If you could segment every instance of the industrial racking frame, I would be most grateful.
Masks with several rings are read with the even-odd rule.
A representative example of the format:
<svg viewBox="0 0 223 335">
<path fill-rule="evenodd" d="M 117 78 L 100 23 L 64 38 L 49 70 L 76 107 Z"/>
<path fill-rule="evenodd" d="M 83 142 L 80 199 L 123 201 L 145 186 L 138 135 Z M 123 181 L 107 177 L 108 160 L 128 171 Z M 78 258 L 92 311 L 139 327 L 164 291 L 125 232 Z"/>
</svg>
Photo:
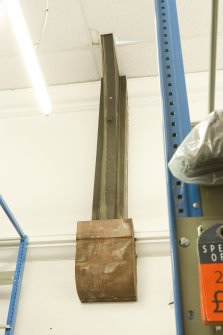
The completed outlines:
<svg viewBox="0 0 223 335">
<path fill-rule="evenodd" d="M 12 282 L 12 289 L 9 306 L 7 320 L 6 325 L 1 325 L 0 329 L 5 329 L 5 335 L 13 335 L 14 333 L 18 306 L 19 300 L 22 281 L 24 269 L 26 254 L 28 242 L 28 237 L 24 233 L 2 196 L 0 194 L 0 205 L 3 210 L 17 232 L 20 238 L 20 242 L 18 252 L 16 267 Z"/>
<path fill-rule="evenodd" d="M 184 183 L 172 176 L 168 168 L 168 163 L 172 156 L 191 128 L 188 105 L 180 39 L 176 4 L 176 0 L 155 0 L 157 39 L 161 91 L 162 99 L 165 161 L 167 188 L 171 250 L 173 278 L 174 301 L 176 322 L 176 331 L 177 335 L 195 335 L 214 334 L 218 330 L 216 327 L 203 325 L 200 317 L 199 292 L 197 276 L 196 249 L 197 238 L 196 231 L 197 227 L 204 218 L 202 211 L 208 212 L 202 206 L 200 195 L 200 190 L 198 186 Z M 190 249 L 190 258 L 181 252 L 178 227 L 186 227 L 186 231 L 192 238 L 193 245 Z M 196 298 L 190 296 L 191 300 L 196 299 L 195 303 L 197 310 L 195 319 L 193 310 L 185 310 L 185 300 L 187 300 L 190 293 L 188 288 L 189 276 L 194 276 L 193 280 L 196 284 L 195 294 Z M 193 264 L 188 266 L 191 257 L 193 260 Z M 201 189 L 201 194 L 209 191 Z M 214 195 L 214 188 L 210 195 Z M 216 215 L 222 214 L 220 210 Z M 190 232 L 188 227 L 193 227 Z M 217 333 L 222 334 L 222 329 Z"/>
</svg>

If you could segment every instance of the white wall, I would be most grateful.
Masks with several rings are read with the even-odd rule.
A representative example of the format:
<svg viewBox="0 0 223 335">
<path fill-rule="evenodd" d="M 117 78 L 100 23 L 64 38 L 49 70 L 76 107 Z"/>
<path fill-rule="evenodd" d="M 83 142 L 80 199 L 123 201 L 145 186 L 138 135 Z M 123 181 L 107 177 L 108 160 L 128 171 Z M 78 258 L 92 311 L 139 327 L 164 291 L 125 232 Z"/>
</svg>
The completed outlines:
<svg viewBox="0 0 223 335">
<path fill-rule="evenodd" d="M 147 335 L 148 333 L 161 334 L 165 331 L 165 334 L 170 335 L 174 334 L 174 316 L 173 309 L 168 305 L 171 299 L 170 291 L 171 283 L 171 275 L 170 270 L 169 257 L 138 258 L 138 302 L 126 303 L 109 303 L 81 304 L 78 299 L 75 288 L 74 273 L 74 261 L 31 262 L 27 262 L 26 266 L 21 295 L 18 317 L 16 327 L 15 335 L 46 335 L 51 334 L 56 335 L 60 335 L 64 333 L 84 335 L 90 334 L 104 334 L 113 335 L 125 334 L 134 335 L 138 333 L 141 335 Z M 1 296 L 1 305 L 5 300 L 5 295 Z"/>
<path fill-rule="evenodd" d="M 1 172 L 0 177 L 1 191 L 28 235 L 38 235 L 71 234 L 75 231 L 74 223 L 78 220 L 87 220 L 91 218 L 94 171 L 96 152 L 98 109 L 100 88 L 97 82 L 87 85 L 85 92 L 82 83 L 81 88 L 84 92 L 82 98 L 74 97 L 73 105 L 68 108 L 67 104 L 68 96 L 61 104 L 60 111 L 56 100 L 54 111 L 50 117 L 45 117 L 39 114 L 17 111 L 5 113 L 0 122 L 1 164 Z M 129 80 L 130 95 L 129 100 L 129 216 L 134 219 L 135 229 L 139 231 L 163 229 L 167 229 L 166 213 L 167 213 L 165 194 L 161 123 L 161 117 L 159 108 L 158 81 L 151 81 Z M 80 91 L 79 84 L 61 88 L 66 94 L 72 96 L 75 91 Z M 148 93 L 152 93 L 155 97 L 153 103 L 148 105 Z M 88 99 L 89 92 L 94 91 L 94 101 Z M 58 88 L 54 88 L 52 95 L 56 97 Z M 5 224 L 2 234 L 8 234 Z M 86 104 L 85 108 L 81 105 L 81 101 Z"/>
<path fill-rule="evenodd" d="M 92 83 L 49 88 L 55 110 L 50 117 L 42 117 L 36 110 L 30 90 L 13 91 L 0 93 L 0 133 L 1 153 L 0 178 L 1 192 L 24 230 L 29 235 L 32 244 L 29 248 L 15 335 L 76 333 L 85 335 L 90 332 L 94 334 L 124 334 L 147 333 L 174 335 L 174 312 L 168 305 L 171 299 L 171 272 L 169 251 L 166 245 L 168 234 L 167 212 L 163 158 L 159 87 L 157 78 L 133 79 L 128 81 L 129 95 L 129 217 L 133 217 L 137 240 L 138 266 L 138 302 L 118 304 L 81 304 L 76 295 L 74 277 L 74 244 L 75 224 L 77 220 L 87 220 L 91 218 L 91 210 L 96 146 L 99 97 L 99 83 Z M 200 120 L 206 113 L 206 74 L 187 75 L 192 120 Z M 0 270 L 8 270 L 11 266 L 10 262 L 15 258 L 15 249 L 3 247 L 0 259 Z M 0 323 L 5 323 L 4 316 L 8 302 L 9 292 L 8 288 L 4 288 L 1 295 L 0 306 Z M 2 237 L 15 235 L 1 215 L 0 233 Z M 218 98 L 219 105 L 223 102 Z M 69 249 L 63 248 L 69 244 Z"/>
</svg>

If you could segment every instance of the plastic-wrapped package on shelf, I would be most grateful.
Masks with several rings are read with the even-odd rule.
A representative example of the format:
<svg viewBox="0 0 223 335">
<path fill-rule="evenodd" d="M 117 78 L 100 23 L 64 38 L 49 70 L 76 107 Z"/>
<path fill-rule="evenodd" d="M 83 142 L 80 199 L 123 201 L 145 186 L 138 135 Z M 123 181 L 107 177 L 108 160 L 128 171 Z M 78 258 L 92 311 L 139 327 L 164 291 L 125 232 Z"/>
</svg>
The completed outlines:
<svg viewBox="0 0 223 335">
<path fill-rule="evenodd" d="M 205 119 L 197 124 L 190 132 L 176 151 L 168 165 L 171 172 L 175 177 L 184 182 L 189 183 L 208 185 L 223 185 L 223 110 L 216 110 L 208 115 Z"/>
</svg>

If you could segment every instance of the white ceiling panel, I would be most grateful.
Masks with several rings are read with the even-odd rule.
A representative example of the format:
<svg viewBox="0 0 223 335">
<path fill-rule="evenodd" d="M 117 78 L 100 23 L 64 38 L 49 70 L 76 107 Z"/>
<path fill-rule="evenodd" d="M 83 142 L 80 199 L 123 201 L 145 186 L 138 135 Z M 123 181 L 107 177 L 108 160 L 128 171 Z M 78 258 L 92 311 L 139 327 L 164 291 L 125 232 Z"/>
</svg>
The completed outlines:
<svg viewBox="0 0 223 335">
<path fill-rule="evenodd" d="M 148 0 L 93 0 L 79 0 L 83 2 L 86 15 L 89 24 L 89 28 L 96 31 L 100 34 L 113 33 L 119 41 L 155 41 L 154 16 L 154 1 Z"/>
<path fill-rule="evenodd" d="M 179 21 L 182 47 L 185 68 L 185 72 L 195 72 L 208 71 L 209 67 L 210 41 L 211 10 L 211 0 L 194 1 L 182 0 L 177 0 L 178 17 Z M 223 10 L 223 1 L 219 1 L 218 38 L 217 65 L 217 69 L 223 69 L 223 22 L 222 18 Z"/>
<path fill-rule="evenodd" d="M 90 49 L 85 50 L 67 51 L 56 53 L 48 53 L 40 54 L 39 58 L 40 63 L 47 85 L 58 85 L 79 82 L 94 81 L 99 79 L 96 65 Z M 19 57 L 0 57 L 0 90 L 21 88 L 32 87 L 25 69 L 22 59 Z"/>
<path fill-rule="evenodd" d="M 98 74 L 97 67 L 93 57 L 91 49 L 86 50 L 66 51 L 58 53 L 49 53 L 40 55 L 40 62 L 42 66 L 43 71 L 45 75 L 46 82 L 50 85 L 71 83 L 80 82 L 94 81 L 100 78 Z"/>
<path fill-rule="evenodd" d="M 153 48 L 153 43 L 147 43 L 149 44 L 133 45 L 125 46 L 121 47 L 121 46 L 117 48 L 117 55 L 119 62 L 118 61 L 119 67 L 119 71 L 121 75 L 127 75 L 127 77 L 136 77 L 153 76 L 157 74 L 157 53 L 155 48 Z"/>
<path fill-rule="evenodd" d="M 179 19 L 181 36 L 183 38 L 196 38 L 200 36 L 209 35 L 210 24 L 211 12 L 211 1 L 209 0 L 194 1 L 190 0 L 177 0 L 176 3 L 177 3 L 178 19 Z"/>
<path fill-rule="evenodd" d="M 101 57 L 99 45 L 100 34 L 113 33 L 118 42 L 116 46 L 120 74 L 125 74 L 128 78 L 157 75 L 155 24 L 154 0 L 46 0 L 20 0 L 34 45 L 42 28 L 47 3 L 49 3 L 48 19 L 37 50 L 41 65 L 47 85 L 52 85 L 99 80 L 101 73 Z M 191 0 L 176 0 L 177 4 L 185 68 L 185 72 L 196 72 L 208 70 L 209 54 L 210 0 L 195 1 Z M 16 42 L 8 21 L 0 7 L 0 89 L 12 89 L 30 86 L 29 80 L 25 71 Z M 219 1 L 218 55 L 217 68 L 223 69 L 223 22 L 222 18 L 223 8 L 223 1 Z"/>
<path fill-rule="evenodd" d="M 18 54 L 18 49 L 15 38 L 14 34 L 11 28 L 10 23 L 6 14 L 4 10 L 2 5 L 0 8 L 0 57 L 12 57 Z"/>
<path fill-rule="evenodd" d="M 22 60 L 20 56 L 16 57 L 0 57 L 0 90 L 23 88 L 31 87 L 31 84 L 28 77 Z"/>
<path fill-rule="evenodd" d="M 43 34 L 41 40 L 39 48 L 41 52 L 46 52 L 70 50 L 74 48 L 86 46 L 89 44 L 86 35 L 87 28 L 83 17 L 79 1 L 77 0 L 49 0 L 49 9 L 47 23 Z M 35 43 L 42 28 L 47 1 L 45 0 L 21 0 L 23 11 L 33 40 Z"/>
<path fill-rule="evenodd" d="M 185 72 L 197 72 L 206 71 L 208 70 L 209 60 L 209 40 L 207 36 L 202 38 L 202 36 L 196 39 L 198 45 L 195 45 L 195 42 L 193 38 L 189 38 L 182 40 L 182 49 L 183 53 L 184 63 Z M 193 56 L 193 62 L 190 61 Z"/>
<path fill-rule="evenodd" d="M 207 0 L 196 1 L 186 0 L 177 0 L 178 20 L 179 18 L 180 26 L 181 38 L 195 38 L 202 36 L 209 36 L 210 27 L 211 21 L 211 2 L 213 1 Z M 218 30 L 218 34 L 223 34 L 223 1 L 219 1 L 219 11 Z"/>
<path fill-rule="evenodd" d="M 182 47 L 184 63 L 185 68 L 185 72 L 189 73 L 196 72 L 208 71 L 209 67 L 209 53 L 210 55 L 209 46 L 210 41 L 208 35 L 204 36 L 200 36 L 196 38 L 190 38 L 182 39 Z M 223 69 L 223 36 L 219 34 L 218 40 L 217 63 L 217 69 Z"/>
<path fill-rule="evenodd" d="M 223 1 L 219 1 L 219 13 L 218 28 L 218 33 L 222 35 L 223 33 L 223 20 L 222 16 L 223 10 Z"/>
<path fill-rule="evenodd" d="M 118 66 L 120 75 L 127 75 L 127 77 L 136 78 L 138 77 L 153 76 L 157 74 L 157 59 L 156 48 L 154 50 L 152 42 L 147 44 L 135 45 L 130 45 L 116 46 L 116 53 L 118 62 Z M 96 50 L 97 61 L 99 65 L 100 74 L 102 77 L 102 68 L 101 63 L 102 65 L 101 51 L 99 47 Z"/>
</svg>

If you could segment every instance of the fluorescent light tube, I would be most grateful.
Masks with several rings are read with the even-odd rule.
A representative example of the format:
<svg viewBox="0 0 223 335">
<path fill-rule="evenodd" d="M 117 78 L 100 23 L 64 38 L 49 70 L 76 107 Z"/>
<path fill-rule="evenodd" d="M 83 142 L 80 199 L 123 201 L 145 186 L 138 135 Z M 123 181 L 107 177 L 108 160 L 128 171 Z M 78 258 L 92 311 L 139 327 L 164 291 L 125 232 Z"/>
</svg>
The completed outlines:
<svg viewBox="0 0 223 335">
<path fill-rule="evenodd" d="M 47 115 L 51 112 L 52 108 L 51 102 L 49 98 L 46 86 L 38 61 L 36 53 L 34 49 L 32 41 L 28 30 L 26 24 L 20 5 L 19 0 L 2 0 L 6 8 L 10 22 L 14 32 L 21 52 L 31 81 L 37 98 L 38 103 L 42 112 Z"/>
</svg>

